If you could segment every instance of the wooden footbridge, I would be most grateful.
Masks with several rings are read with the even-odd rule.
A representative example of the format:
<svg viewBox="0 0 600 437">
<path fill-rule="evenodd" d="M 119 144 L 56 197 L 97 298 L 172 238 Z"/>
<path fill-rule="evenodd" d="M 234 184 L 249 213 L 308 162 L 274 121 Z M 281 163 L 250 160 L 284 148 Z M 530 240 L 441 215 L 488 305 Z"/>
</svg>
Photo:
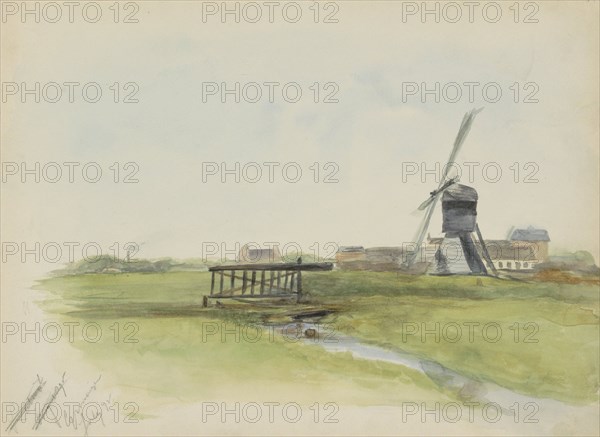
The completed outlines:
<svg viewBox="0 0 600 437">
<path fill-rule="evenodd" d="M 203 304 L 207 307 L 209 299 L 224 299 L 228 298 L 237 299 L 272 298 L 295 298 L 299 300 L 302 296 L 302 271 L 328 271 L 333 269 L 333 263 L 301 263 L 301 259 L 296 263 L 276 263 L 254 264 L 225 265 L 210 267 L 211 277 L 211 290 L 209 296 L 205 296 Z"/>
</svg>

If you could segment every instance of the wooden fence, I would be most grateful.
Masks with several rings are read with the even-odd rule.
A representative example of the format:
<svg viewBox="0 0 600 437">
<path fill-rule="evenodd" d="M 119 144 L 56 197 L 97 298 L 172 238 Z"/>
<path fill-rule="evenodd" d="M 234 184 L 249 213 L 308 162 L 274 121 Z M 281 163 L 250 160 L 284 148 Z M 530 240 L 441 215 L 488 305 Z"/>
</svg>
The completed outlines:
<svg viewBox="0 0 600 437">
<path fill-rule="evenodd" d="M 327 271 L 333 268 L 333 263 L 271 263 L 269 264 L 256 264 L 226 265 L 210 267 L 211 277 L 211 288 L 210 295 L 206 298 L 262 298 L 285 297 L 296 297 L 300 299 L 303 290 L 302 281 L 302 271 Z M 208 300 L 205 299 L 205 306 Z"/>
</svg>

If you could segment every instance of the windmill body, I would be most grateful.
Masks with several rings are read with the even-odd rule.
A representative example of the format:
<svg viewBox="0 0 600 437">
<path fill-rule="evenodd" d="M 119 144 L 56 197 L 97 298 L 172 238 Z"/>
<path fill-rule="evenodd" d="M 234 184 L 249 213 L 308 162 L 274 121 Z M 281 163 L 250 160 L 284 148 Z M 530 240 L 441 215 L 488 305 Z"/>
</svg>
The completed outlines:
<svg viewBox="0 0 600 437">
<path fill-rule="evenodd" d="M 460 184 L 454 184 L 444 191 L 442 198 L 442 212 L 443 216 L 442 231 L 447 234 L 454 233 L 475 232 L 477 209 L 478 194 L 474 188 Z"/>
<path fill-rule="evenodd" d="M 458 238 L 462 249 L 462 253 L 470 271 L 475 274 L 488 274 L 485 266 L 478 252 L 473 239 L 473 234 L 478 230 L 477 223 L 477 207 L 478 195 L 476 190 L 469 186 L 458 184 L 454 184 L 445 190 L 442 196 L 442 212 L 443 216 L 442 231 L 445 235 L 444 242 L 436 253 L 435 259 L 437 263 L 437 271 L 441 273 L 449 272 L 448 262 L 444 253 L 444 247 L 447 240 Z"/>
</svg>

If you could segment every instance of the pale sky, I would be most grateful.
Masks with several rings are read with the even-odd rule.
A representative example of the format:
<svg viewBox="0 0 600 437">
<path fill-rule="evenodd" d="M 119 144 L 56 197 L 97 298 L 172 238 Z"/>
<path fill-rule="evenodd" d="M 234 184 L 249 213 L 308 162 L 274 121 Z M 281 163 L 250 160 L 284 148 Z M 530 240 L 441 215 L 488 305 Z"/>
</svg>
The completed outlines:
<svg viewBox="0 0 600 437">
<path fill-rule="evenodd" d="M 477 106 L 486 108 L 477 117 L 456 162 L 479 162 L 472 185 L 479 192 L 478 222 L 486 239 L 502 239 L 511 226 L 537 226 L 549 230 L 551 249 L 588 250 L 599 260 L 598 2 L 539 2 L 538 23 L 516 23 L 506 2 L 499 23 L 488 23 L 477 13 L 473 23 L 422 23 L 418 15 L 403 21 L 401 2 L 339 2 L 338 24 L 314 23 L 308 3 L 301 3 L 304 15 L 298 23 L 289 23 L 276 14 L 274 23 L 224 23 L 212 16 L 203 24 L 200 2 L 139 2 L 138 23 L 114 23 L 109 15 L 93 25 L 75 15 L 75 23 L 22 23 L 10 15 L 2 26 L 2 82 L 23 83 L 98 82 L 104 93 L 100 103 L 86 103 L 76 91 L 76 102 L 20 102 L 20 94 L 7 96 L 2 108 L 2 162 L 33 163 L 98 162 L 104 171 L 100 183 L 87 183 L 76 170 L 76 183 L 68 183 L 66 173 L 58 183 L 20 182 L 19 176 L 8 175 L 2 186 L 2 240 L 14 242 L 97 242 L 107 250 L 112 243 L 143 242 L 139 257 L 201 257 L 203 242 L 225 243 L 232 249 L 236 242 L 296 242 L 307 252 L 312 244 L 391 246 L 412 240 L 420 218 L 411 214 L 437 184 L 431 175 L 424 184 L 418 175 L 402 177 L 403 163 L 445 163 L 464 113 Z M 304 93 L 298 103 L 286 103 L 276 89 L 274 104 L 265 97 L 259 102 L 222 103 L 215 95 L 202 102 L 202 83 L 297 82 Z M 248 163 L 279 162 L 275 183 L 268 183 L 266 169 L 259 183 L 221 183 L 217 175 L 202 181 L 202 162 Z M 434 84 L 478 82 L 472 103 L 466 94 L 458 102 L 421 100 L 418 95 L 402 97 L 403 82 Z M 137 82 L 139 103 L 113 103 L 112 83 Z M 309 166 L 316 161 L 322 166 L 331 161 L 339 167 L 336 184 L 315 183 Z M 112 163 L 138 163 L 137 184 L 113 183 Z M 337 83 L 339 103 L 314 103 L 312 83 Z M 287 162 L 298 162 L 304 173 L 295 185 L 283 180 L 280 169 Z M 504 94 L 497 103 L 485 102 L 481 92 L 483 84 L 496 82 Z M 489 162 L 503 171 L 496 184 L 485 180 L 480 169 Z M 441 233 L 441 211 L 437 209 L 430 231 L 433 236 Z M 538 183 L 522 182 L 534 167 Z M 537 103 L 522 102 L 535 87 Z M 515 104 L 512 84 L 520 84 L 519 102 Z M 520 170 L 515 183 L 514 162 Z"/>
</svg>

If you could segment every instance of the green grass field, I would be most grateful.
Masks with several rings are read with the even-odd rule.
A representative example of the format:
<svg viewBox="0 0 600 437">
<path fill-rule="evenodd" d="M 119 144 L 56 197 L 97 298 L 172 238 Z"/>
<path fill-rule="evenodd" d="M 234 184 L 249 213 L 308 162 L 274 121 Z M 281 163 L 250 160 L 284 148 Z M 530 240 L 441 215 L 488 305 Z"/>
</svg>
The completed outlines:
<svg viewBox="0 0 600 437">
<path fill-rule="evenodd" d="M 146 397 L 151 406 L 174 400 L 194 402 L 213 398 L 288 400 L 291 392 L 297 402 L 332 401 L 357 405 L 397 405 L 403 401 L 415 402 L 458 398 L 459 394 L 445 389 L 418 371 L 387 363 L 353 358 L 349 353 L 329 353 L 317 345 L 294 342 L 263 329 L 259 339 L 251 342 L 244 334 L 247 324 L 290 321 L 295 312 L 324 308 L 333 311 L 320 321 L 335 331 L 393 351 L 398 349 L 435 362 L 474 379 L 492 382 L 522 394 L 551 398 L 574 404 L 588 404 L 598 399 L 599 316 L 598 285 L 511 281 L 488 278 L 461 277 L 401 276 L 394 273 L 335 272 L 305 274 L 304 287 L 308 293 L 304 304 L 273 308 L 242 304 L 220 308 L 201 308 L 202 296 L 208 293 L 210 276 L 201 272 L 106 274 L 56 277 L 40 281 L 39 288 L 47 292 L 47 299 L 40 303 L 47 313 L 69 320 L 110 324 L 134 323 L 140 329 L 135 333 L 136 343 L 128 343 L 107 337 L 97 343 L 74 342 L 81 355 L 116 383 Z M 225 328 L 233 332 L 222 337 Z"/>
<path fill-rule="evenodd" d="M 477 285 L 477 279 L 472 277 L 399 277 L 391 273 L 335 272 L 332 277 L 314 276 L 308 282 L 320 299 L 341 304 L 344 309 L 334 320 L 339 329 L 372 343 L 412 352 L 420 356 L 432 359 L 449 368 L 470 376 L 491 381 L 515 391 L 538 397 L 547 397 L 574 403 L 593 401 L 598 397 L 599 317 L 597 284 L 577 285 L 499 280 L 494 278 L 482 278 L 482 285 Z"/>
</svg>

